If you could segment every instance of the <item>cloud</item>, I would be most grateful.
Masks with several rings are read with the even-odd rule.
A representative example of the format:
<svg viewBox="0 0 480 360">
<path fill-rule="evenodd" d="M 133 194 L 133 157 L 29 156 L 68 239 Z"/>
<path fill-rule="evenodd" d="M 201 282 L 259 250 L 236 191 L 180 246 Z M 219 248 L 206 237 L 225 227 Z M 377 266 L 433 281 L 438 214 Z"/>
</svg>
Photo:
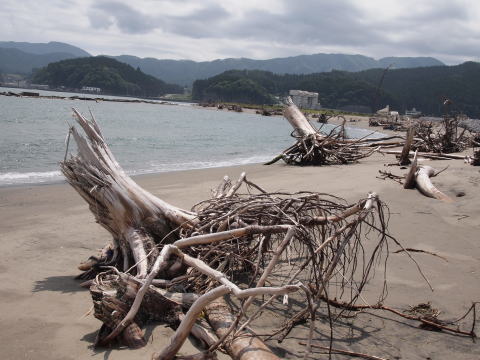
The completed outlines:
<svg viewBox="0 0 480 360">
<path fill-rule="evenodd" d="M 143 34 L 148 33 L 158 27 L 158 25 L 154 17 L 148 14 L 144 14 L 134 8 L 122 3 L 113 1 L 105 1 L 96 4 L 90 9 L 88 15 L 91 25 L 95 28 L 108 28 L 115 23 L 123 33 L 138 34 Z"/>
<path fill-rule="evenodd" d="M 291 44 L 330 45 L 360 45 L 378 39 L 378 35 L 368 27 L 362 25 L 362 12 L 350 1 L 345 0 L 331 1 L 323 1 L 307 0 L 301 2 L 301 6 L 295 1 L 285 1 L 283 13 L 277 14 L 270 14 L 266 11 L 250 11 L 239 21 L 228 29 L 225 29 L 228 35 L 236 37 L 246 37 Z"/>
<path fill-rule="evenodd" d="M 386 56 L 434 56 L 452 63 L 470 59 L 479 60 L 480 50 L 480 3 L 467 0 L 367 0 L 363 1 L 345 0 L 221 0 L 138 0 L 134 2 L 123 0 L 53 0 L 41 3 L 34 0 L 1 0 L 0 5 L 0 32 L 3 40 L 44 42 L 51 41 L 62 41 L 79 46 L 94 54 L 128 54 L 161 58 L 185 58 L 197 60 L 211 60 L 215 58 L 240 57 L 267 58 L 324 52 L 357 53 L 379 58 Z"/>
<path fill-rule="evenodd" d="M 92 27 L 99 29 L 106 29 L 115 24 L 121 32 L 128 34 L 146 34 L 158 29 L 168 33 L 197 38 L 214 37 L 216 29 L 221 21 L 229 16 L 229 13 L 219 5 L 214 3 L 208 5 L 194 10 L 184 15 L 174 15 L 158 13 L 144 13 L 127 4 L 115 1 L 104 1 L 99 3 L 94 4 L 89 11 L 88 16 Z"/>
</svg>

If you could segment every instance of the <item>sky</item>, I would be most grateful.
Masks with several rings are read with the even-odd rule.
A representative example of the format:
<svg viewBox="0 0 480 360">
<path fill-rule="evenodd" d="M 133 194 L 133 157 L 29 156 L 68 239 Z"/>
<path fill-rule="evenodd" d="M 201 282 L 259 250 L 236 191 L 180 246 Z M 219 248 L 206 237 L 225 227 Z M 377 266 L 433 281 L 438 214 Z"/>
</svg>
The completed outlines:
<svg viewBox="0 0 480 360">
<path fill-rule="evenodd" d="M 238 0 L 137 0 L 133 1 L 115 0 L 0 0 L 0 41 L 17 41 L 38 42 L 61 41 L 80 47 L 93 55 L 131 55 L 164 59 L 185 59 L 203 61 L 221 58 L 242 57 L 261 59 L 319 53 L 360 54 L 377 58 L 392 56 L 432 56 L 448 64 L 456 64 L 469 60 L 480 61 L 480 0 Z"/>
</svg>

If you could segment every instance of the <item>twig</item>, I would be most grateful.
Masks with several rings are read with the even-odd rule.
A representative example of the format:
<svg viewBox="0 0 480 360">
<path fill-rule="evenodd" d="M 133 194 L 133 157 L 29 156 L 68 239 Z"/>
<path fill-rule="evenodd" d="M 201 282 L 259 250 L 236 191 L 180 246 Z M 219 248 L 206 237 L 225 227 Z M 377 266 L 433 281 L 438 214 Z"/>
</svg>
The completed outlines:
<svg viewBox="0 0 480 360">
<path fill-rule="evenodd" d="M 424 253 L 434 256 L 438 257 L 447 262 L 449 261 L 444 257 L 432 252 L 425 250 L 410 248 L 406 248 L 404 249 L 400 249 L 392 253 L 399 253 L 407 251 L 411 252 Z"/>
<path fill-rule="evenodd" d="M 388 360 L 387 358 L 383 358 L 375 356 L 362 353 L 355 352 L 333 348 L 328 347 L 315 344 L 311 344 L 312 347 L 324 350 L 350 356 L 359 357 L 364 359 L 373 360 Z M 307 344 L 304 342 L 299 341 L 299 344 L 304 346 Z"/>
</svg>

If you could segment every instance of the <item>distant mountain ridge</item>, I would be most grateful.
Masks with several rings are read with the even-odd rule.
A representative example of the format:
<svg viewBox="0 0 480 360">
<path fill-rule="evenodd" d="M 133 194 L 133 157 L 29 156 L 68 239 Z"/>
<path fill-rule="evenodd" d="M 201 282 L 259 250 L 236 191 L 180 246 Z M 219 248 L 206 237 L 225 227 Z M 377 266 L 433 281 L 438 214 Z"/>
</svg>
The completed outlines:
<svg viewBox="0 0 480 360">
<path fill-rule="evenodd" d="M 191 86 L 195 80 L 208 78 L 222 73 L 229 70 L 261 70 L 268 71 L 278 74 L 309 74 L 337 70 L 355 72 L 376 68 L 383 68 L 390 66 L 395 69 L 445 65 L 433 57 L 388 57 L 377 60 L 363 55 L 333 54 L 317 54 L 259 60 L 244 58 L 230 58 L 199 62 L 188 60 L 174 60 L 150 58 L 142 58 L 130 55 L 112 56 L 107 56 L 137 68 L 138 67 L 145 73 L 163 80 L 167 82 L 184 86 Z M 66 59 L 91 56 L 89 53 L 77 47 L 62 42 L 36 43 L 5 41 L 0 41 L 0 72 L 29 74 L 33 69 L 48 65 L 48 63 Z"/>
<path fill-rule="evenodd" d="M 46 66 L 50 63 L 78 57 L 91 57 L 89 53 L 77 47 L 64 43 L 59 42 L 39 43 L 18 42 L 8 41 L 0 41 L 0 72 L 9 73 L 27 74 L 31 73 L 33 69 Z"/>
<path fill-rule="evenodd" d="M 22 42 L 4 41 L 0 41 L 0 48 L 13 48 L 24 52 L 33 54 L 42 55 L 53 53 L 67 53 L 73 55 L 72 57 L 88 57 L 92 55 L 82 49 L 72 45 L 65 43 L 60 42 L 36 43 Z"/>
<path fill-rule="evenodd" d="M 389 57 L 376 60 L 370 57 L 359 55 L 335 54 L 314 54 L 312 55 L 301 55 L 292 57 L 276 58 L 265 60 L 257 60 L 245 58 L 232 58 L 201 62 L 186 60 L 163 60 L 152 58 L 141 58 L 129 55 L 124 55 L 112 57 L 134 67 L 138 67 L 146 73 L 163 79 L 169 82 L 189 86 L 196 80 L 208 78 L 229 70 L 262 70 L 280 74 L 305 74 L 323 72 L 328 72 L 332 70 L 338 70 L 354 72 L 375 68 L 384 68 L 391 65 L 394 69 L 445 65 L 440 61 L 431 57 Z"/>
<path fill-rule="evenodd" d="M 75 58 L 76 56 L 69 53 L 58 53 L 36 54 L 29 53 L 13 48 L 0 48 L 0 73 L 8 73 L 27 74 L 31 73 L 33 69 L 46 66 L 50 63 L 71 58 Z"/>
</svg>

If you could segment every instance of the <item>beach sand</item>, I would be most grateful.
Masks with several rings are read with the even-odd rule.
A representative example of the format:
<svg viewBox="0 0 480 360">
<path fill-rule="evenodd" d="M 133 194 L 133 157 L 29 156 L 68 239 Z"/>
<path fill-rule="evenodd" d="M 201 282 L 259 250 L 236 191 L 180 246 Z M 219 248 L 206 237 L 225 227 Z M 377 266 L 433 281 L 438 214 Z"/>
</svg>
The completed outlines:
<svg viewBox="0 0 480 360">
<path fill-rule="evenodd" d="M 394 157 L 377 154 L 354 165 L 321 167 L 292 167 L 279 163 L 269 166 L 255 165 L 176 172 L 135 177 L 140 185 L 166 201 L 183 208 L 190 208 L 193 204 L 210 196 L 210 190 L 226 175 L 236 179 L 242 171 L 247 171 L 247 177 L 269 191 L 286 191 L 311 190 L 340 196 L 353 203 L 366 196 L 369 191 L 375 191 L 391 210 L 389 231 L 405 246 L 434 252 L 447 260 L 421 253 L 414 255 L 436 291 L 431 292 L 414 265 L 405 254 L 390 254 L 388 270 L 389 294 L 385 304 L 402 309 L 427 301 L 442 311 L 441 318 L 454 319 L 464 313 L 474 301 L 480 301 L 480 169 L 457 161 L 428 161 L 436 169 L 449 168 L 432 180 L 440 189 L 456 200 L 452 204 L 425 197 L 415 190 L 405 190 L 396 181 L 376 179 L 379 170 L 389 170 L 400 175 L 407 171 L 397 167 L 385 168 L 384 163 L 394 162 Z M 0 188 L 0 274 L 2 285 L 0 292 L 0 346 L 2 359 L 146 359 L 165 345 L 173 331 L 161 325 L 148 326 L 146 332 L 148 346 L 139 350 L 111 349 L 91 349 L 100 322 L 91 315 L 84 316 L 92 306 L 88 290 L 81 289 L 73 276 L 78 275 L 77 264 L 93 255 L 109 240 L 109 234 L 96 223 L 86 204 L 72 188 L 65 184 Z M 344 335 L 346 339 L 333 343 L 336 347 L 358 351 L 390 359 L 480 359 L 480 346 L 468 338 L 418 329 L 414 323 L 402 321 L 387 314 L 377 312 L 342 321 L 353 325 L 348 328 L 340 325 L 333 333 L 337 336 Z M 301 355 L 302 347 L 298 345 L 298 337 L 306 333 L 304 328 L 291 333 L 291 337 L 279 344 L 275 341 L 267 342 L 283 358 L 294 358 Z M 316 344 L 328 345 L 329 329 L 324 325 L 325 333 L 315 335 Z M 197 352 L 189 342 L 182 349 L 182 353 L 191 354 Z M 462 323 L 469 330 L 471 316 Z M 315 352 L 311 358 L 329 358 Z M 377 278 L 371 285 L 378 286 L 382 280 Z M 399 249 L 392 245 L 390 251 Z"/>
</svg>

